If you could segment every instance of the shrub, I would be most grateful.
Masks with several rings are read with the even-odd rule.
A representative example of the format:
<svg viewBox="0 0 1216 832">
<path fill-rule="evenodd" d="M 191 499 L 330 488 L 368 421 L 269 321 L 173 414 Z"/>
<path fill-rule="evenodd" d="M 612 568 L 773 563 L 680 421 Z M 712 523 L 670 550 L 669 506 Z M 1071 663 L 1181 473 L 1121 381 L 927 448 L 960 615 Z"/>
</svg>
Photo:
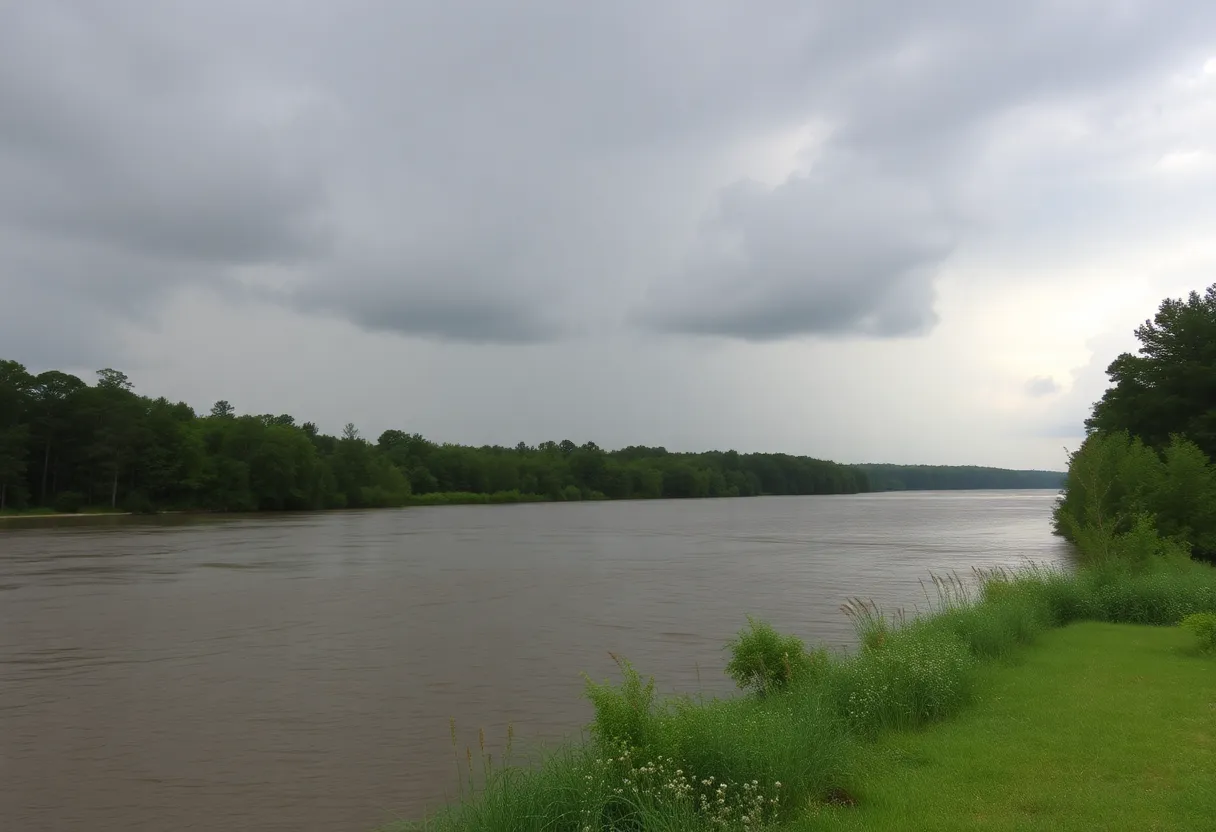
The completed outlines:
<svg viewBox="0 0 1216 832">
<path fill-rule="evenodd" d="M 703 700 L 682 699 L 671 702 L 660 713 L 652 746 L 647 751 L 647 758 L 662 756 L 676 760 L 684 771 L 693 771 L 707 798 L 722 784 L 728 784 L 728 793 L 737 793 L 743 784 L 752 783 L 779 789 L 783 805 L 805 805 L 807 800 L 819 800 L 841 784 L 849 746 L 847 729 L 823 685 L 800 685 L 763 698 L 750 697 Z"/>
<path fill-rule="evenodd" d="M 803 642 L 797 636 L 780 634 L 768 623 L 748 616 L 748 626 L 726 645 L 732 654 L 725 671 L 736 683 L 740 689 L 748 690 L 762 696 L 786 689 L 794 682 L 813 673 L 816 666 L 822 666 L 827 657 L 822 654 L 813 655 L 806 652 Z"/>
<path fill-rule="evenodd" d="M 947 627 L 937 626 L 930 620 L 887 631 L 882 643 L 876 647 L 864 647 L 855 657 L 835 665 L 830 685 L 841 713 L 853 730 L 864 735 L 873 735 L 883 730 L 917 727 L 952 715 L 971 699 L 975 661 L 967 644 Z"/>
<path fill-rule="evenodd" d="M 594 707 L 593 735 L 603 746 L 614 745 L 623 741 L 631 748 L 641 748 L 652 738 L 654 730 L 654 679 L 650 678 L 644 682 L 636 669 L 625 658 L 613 656 L 622 674 L 622 683 L 618 689 L 607 682 L 600 684 L 585 676 L 585 694 Z"/>
<path fill-rule="evenodd" d="M 854 598 L 842 605 L 841 610 L 849 619 L 863 649 L 876 649 L 884 645 L 892 628 L 882 611 L 874 602 Z"/>
<path fill-rule="evenodd" d="M 76 492 L 68 491 L 64 491 L 55 496 L 54 505 L 56 511 L 61 513 L 70 514 L 79 513 L 85 503 L 85 499 L 84 495 Z"/>
<path fill-rule="evenodd" d="M 1076 578 L 1090 597 L 1090 618 L 1116 623 L 1129 623 L 1153 625 L 1174 625 L 1191 613 L 1216 611 L 1216 570 L 1200 564 L 1187 564 L 1181 567 L 1165 568 L 1146 573 L 1110 568 L 1083 573 Z"/>
<path fill-rule="evenodd" d="M 993 576 L 989 580 L 1006 583 L 1010 592 L 1034 599 L 1044 617 L 1045 625 L 1059 626 L 1093 617 L 1094 611 L 1093 601 L 1087 586 L 1074 574 L 1055 567 L 1031 565 L 1013 573 L 1001 573 L 999 577 Z M 989 585 L 985 582 L 985 594 Z"/>
<path fill-rule="evenodd" d="M 1198 641 L 1199 647 L 1202 651 L 1208 652 L 1216 650 L 1216 613 L 1206 612 L 1191 614 L 1182 619 L 1179 626 L 1195 635 Z"/>
<path fill-rule="evenodd" d="M 1115 556 L 1110 543 L 1116 536 L 1129 530 L 1136 516 L 1150 510 L 1151 495 L 1157 491 L 1164 477 L 1164 465 L 1155 452 L 1125 431 L 1106 434 L 1093 434 L 1086 439 L 1078 451 L 1070 455 L 1068 472 L 1062 499 L 1056 506 L 1053 515 L 1056 531 L 1077 544 L 1080 554 L 1087 563 L 1103 561 Z"/>
<path fill-rule="evenodd" d="M 929 597 L 931 614 L 922 620 L 923 624 L 945 630 L 963 641 L 976 658 L 996 658 L 1006 656 L 1019 646 L 1033 642 L 1040 632 L 1052 623 L 1052 617 L 1045 599 L 1025 586 L 1016 573 L 975 570 L 979 588 L 978 599 L 972 586 L 955 575 L 944 578 L 933 576 L 937 598 Z"/>
</svg>

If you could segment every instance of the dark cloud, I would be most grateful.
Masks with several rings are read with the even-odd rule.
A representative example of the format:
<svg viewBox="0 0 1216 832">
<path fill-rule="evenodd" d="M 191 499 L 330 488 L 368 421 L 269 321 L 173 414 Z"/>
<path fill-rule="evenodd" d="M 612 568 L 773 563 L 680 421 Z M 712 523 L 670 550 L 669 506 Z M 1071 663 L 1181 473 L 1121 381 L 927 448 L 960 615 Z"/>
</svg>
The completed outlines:
<svg viewBox="0 0 1216 832">
<path fill-rule="evenodd" d="M 1049 376 L 1037 376 L 1028 380 L 1025 386 L 1026 393 L 1032 397 L 1044 397 L 1053 395 L 1061 391 L 1060 385 L 1056 382 L 1054 378 Z"/>
<path fill-rule="evenodd" d="M 88 240 L 137 257 L 164 257 L 219 265 L 298 257 L 316 249 L 323 193 L 308 135 L 313 126 L 306 102 L 274 114 L 275 97 L 288 91 L 244 89 L 209 76 L 204 54 L 175 54 L 171 44 L 138 36 L 131 20 L 108 20 L 99 10 L 66 3 L 28 4 L 4 14 L 0 35 L 0 182 L 0 223 L 74 243 Z"/>
<path fill-rule="evenodd" d="M 680 275 L 657 288 L 645 317 L 652 325 L 665 330 L 768 340 L 813 333 L 834 334 L 855 333 L 879 337 L 923 334 L 937 321 L 932 307 L 934 271 L 953 247 L 953 233 L 931 193 L 916 184 L 880 177 L 851 160 L 829 160 L 773 189 L 745 182 L 723 191 L 718 212 L 703 230 L 689 265 Z"/>
<path fill-rule="evenodd" d="M 466 277 L 446 264 L 430 267 L 418 265 L 404 268 L 399 274 L 382 273 L 375 279 L 357 279 L 346 285 L 336 280 L 315 281 L 293 295 L 295 304 L 305 311 L 328 313 L 347 319 L 368 330 L 474 343 L 501 344 L 527 344 L 551 341 L 563 334 L 561 323 L 550 316 L 544 304 L 494 293 L 467 293 L 460 288 Z"/>
<path fill-rule="evenodd" d="M 294 3 L 289 14 L 271 0 L 148 3 L 137 0 L 49 0 L 0 6 L 0 238 L 17 243 L 0 251 L 1 322 L 53 285 L 103 339 L 104 318 L 147 316 L 175 286 L 232 286 L 262 268 L 282 275 L 284 305 L 339 316 L 369 330 L 478 342 L 540 342 L 628 320 L 656 330 L 767 340 L 815 334 L 877 337 L 919 335 L 934 327 L 934 280 L 974 220 L 970 208 L 1002 200 L 973 190 L 970 173 L 984 147 L 1031 103 L 1122 101 L 1120 93 L 1202 61 L 1216 31 L 1216 5 L 1205 2 L 1038 2 L 1005 7 L 952 0 L 805 3 L 798 0 L 505 4 L 481 0 L 403 4 L 380 0 Z M 810 122 L 824 123 L 830 135 L 810 169 L 775 187 L 744 185 L 738 150 Z M 702 216 L 710 217 L 687 247 L 688 229 Z"/>
</svg>

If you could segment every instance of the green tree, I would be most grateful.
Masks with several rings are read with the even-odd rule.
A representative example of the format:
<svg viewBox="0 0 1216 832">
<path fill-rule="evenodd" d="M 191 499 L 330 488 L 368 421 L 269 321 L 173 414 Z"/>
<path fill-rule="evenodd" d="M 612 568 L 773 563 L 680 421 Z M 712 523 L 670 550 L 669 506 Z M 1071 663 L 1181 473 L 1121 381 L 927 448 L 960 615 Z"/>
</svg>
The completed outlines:
<svg viewBox="0 0 1216 832">
<path fill-rule="evenodd" d="M 1086 424 L 1088 436 L 1078 451 L 1071 455 L 1064 490 L 1055 511 L 1056 531 L 1075 542 L 1083 557 L 1099 561 L 1117 559 L 1133 564 L 1181 550 L 1200 557 L 1216 558 L 1216 471 L 1210 461 L 1216 446 L 1216 288 L 1215 284 L 1202 295 L 1193 291 L 1186 300 L 1165 299 L 1154 318 L 1135 330 L 1141 344 L 1138 355 L 1123 353 L 1112 362 L 1107 371 L 1113 384 L 1096 404 Z"/>
<path fill-rule="evenodd" d="M 1165 299 L 1152 320 L 1148 320 L 1134 332 L 1140 343 L 1138 354 L 1123 353 L 1106 369 L 1112 385 L 1095 405 L 1086 425 L 1091 432 L 1112 432 L 1125 430 L 1157 449 L 1165 448 L 1173 434 L 1181 434 L 1193 441 L 1210 459 L 1216 454 L 1216 283 L 1201 294 L 1192 291 L 1186 299 Z"/>
<path fill-rule="evenodd" d="M 67 433 L 72 424 L 76 400 L 87 386 L 80 378 L 69 374 L 54 370 L 41 373 L 35 377 L 31 390 L 32 396 L 31 438 L 42 448 L 41 473 L 39 487 L 39 499 L 43 506 L 47 504 L 48 486 L 53 485 L 50 478 L 52 467 L 52 452 L 57 449 L 61 441 L 66 442 Z"/>
<path fill-rule="evenodd" d="M 1062 498 L 1055 508 L 1053 515 L 1056 531 L 1079 546 L 1084 553 L 1098 559 L 1109 559 L 1116 537 L 1130 532 L 1139 518 L 1152 512 L 1165 475 L 1163 462 L 1153 450 L 1125 431 L 1109 434 L 1100 433 L 1089 436 L 1071 457 Z"/>
<path fill-rule="evenodd" d="M 95 388 L 81 393 L 87 403 L 84 405 L 94 426 L 88 454 L 93 466 L 105 479 L 109 496 L 108 503 L 112 509 L 118 506 L 119 478 L 132 461 L 146 411 L 140 398 L 131 391 L 132 385 L 124 373 L 108 368 L 98 371 L 98 382 Z"/>
<path fill-rule="evenodd" d="M 185 404 L 137 395 L 127 374 L 109 367 L 99 371 L 93 387 L 69 374 L 52 370 L 33 377 L 17 362 L 0 361 L 0 505 L 125 505 L 134 509 L 169 507 L 235 511 L 400 505 L 414 495 L 439 491 L 507 494 L 554 499 L 694 497 L 837 493 L 864 490 L 867 476 L 858 469 L 806 457 L 729 452 L 677 453 L 662 447 L 635 446 L 607 452 L 593 442 L 552 441 L 508 447 L 437 444 L 416 433 L 388 429 L 372 445 L 349 423 L 338 437 L 322 433 L 313 422 L 298 423 L 290 414 L 239 415 L 227 400 L 219 400 L 201 417 Z"/>
<path fill-rule="evenodd" d="M 19 491 L 23 496 L 29 449 L 28 413 L 34 380 L 25 367 L 14 361 L 0 360 L 0 511 L 7 507 L 10 495 Z"/>
<path fill-rule="evenodd" d="M 183 403 L 172 403 L 163 397 L 147 403 L 143 427 L 138 437 L 134 464 L 136 481 L 154 505 L 189 508 L 197 506 L 198 493 L 202 485 L 202 475 L 206 457 L 201 425 L 192 408 Z"/>
</svg>

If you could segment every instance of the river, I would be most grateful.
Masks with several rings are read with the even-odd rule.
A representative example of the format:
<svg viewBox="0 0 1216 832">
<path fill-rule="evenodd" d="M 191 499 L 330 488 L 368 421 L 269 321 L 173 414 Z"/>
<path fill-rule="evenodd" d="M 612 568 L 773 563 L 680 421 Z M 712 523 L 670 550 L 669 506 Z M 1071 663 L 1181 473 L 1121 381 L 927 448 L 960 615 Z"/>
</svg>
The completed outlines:
<svg viewBox="0 0 1216 832">
<path fill-rule="evenodd" d="M 812 643 L 848 645 L 852 634 L 838 606 L 851 595 L 870 597 L 890 607 L 924 605 L 921 581 L 934 572 L 1066 559 L 1066 547 L 1048 533 L 1053 491 L 912 493 L 822 497 L 452 507 L 274 516 L 0 522 L 0 829 L 108 832 L 179 829 L 365 832 L 383 821 L 431 809 L 456 787 L 448 718 L 456 718 L 462 751 L 483 727 L 497 756 L 509 722 L 518 747 L 577 733 L 589 718 L 580 673 L 616 679 L 610 651 L 626 656 L 664 690 L 730 692 L 722 646 L 752 612 Z"/>
</svg>

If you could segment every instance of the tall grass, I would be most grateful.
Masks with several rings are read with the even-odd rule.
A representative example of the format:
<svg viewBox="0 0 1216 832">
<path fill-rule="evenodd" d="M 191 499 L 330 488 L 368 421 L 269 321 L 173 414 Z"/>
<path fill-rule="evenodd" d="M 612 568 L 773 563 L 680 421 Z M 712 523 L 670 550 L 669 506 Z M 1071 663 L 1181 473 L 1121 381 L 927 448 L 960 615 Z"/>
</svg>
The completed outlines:
<svg viewBox="0 0 1216 832">
<path fill-rule="evenodd" d="M 652 682 L 621 658 L 619 684 L 586 682 L 595 717 L 586 740 L 552 750 L 529 766 L 485 764 L 479 787 L 462 791 L 460 800 L 430 819 L 398 828 L 452 832 L 468 830 L 749 830 L 783 820 L 823 802 L 850 802 L 850 748 L 888 730 L 916 728 L 951 716 L 969 703 L 979 663 L 1007 659 L 1047 629 L 1083 620 L 1172 626 L 1191 614 L 1216 613 L 1216 568 L 1196 563 L 1162 559 L 1121 565 L 1107 564 L 1073 573 L 1042 565 L 933 578 L 926 586 L 927 608 L 910 615 L 901 610 L 889 615 L 873 604 L 856 598 L 843 607 L 856 629 L 859 647 L 852 654 L 804 649 L 800 641 L 753 620 L 731 643 L 730 673 L 749 693 L 738 698 L 680 697 L 658 700 Z M 473 775 L 471 750 L 463 763 Z"/>
</svg>

